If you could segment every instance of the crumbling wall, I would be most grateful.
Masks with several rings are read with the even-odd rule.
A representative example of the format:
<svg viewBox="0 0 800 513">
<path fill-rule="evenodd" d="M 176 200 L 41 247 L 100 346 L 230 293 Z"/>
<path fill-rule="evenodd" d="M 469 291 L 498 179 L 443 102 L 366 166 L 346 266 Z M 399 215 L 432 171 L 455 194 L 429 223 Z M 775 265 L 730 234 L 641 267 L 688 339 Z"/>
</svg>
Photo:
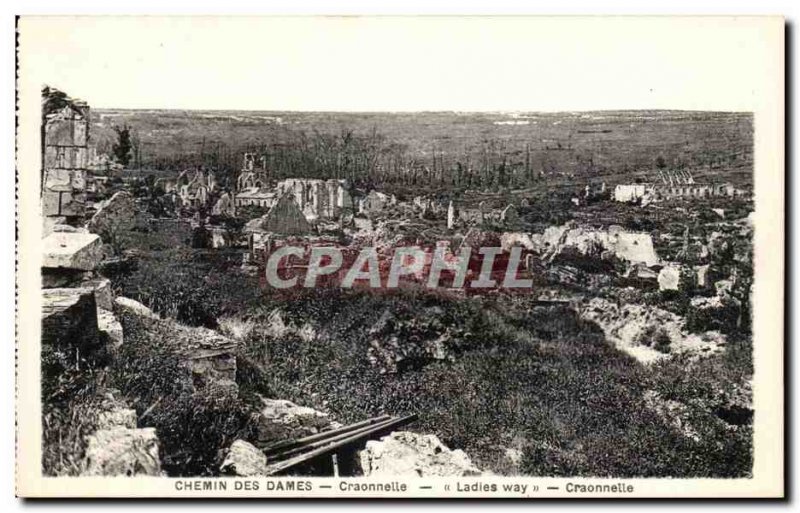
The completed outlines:
<svg viewBox="0 0 800 513">
<path fill-rule="evenodd" d="M 84 103 L 67 97 L 59 91 L 47 87 L 43 93 L 43 113 L 42 198 L 42 209 L 46 222 L 46 229 L 56 223 L 53 218 L 71 224 L 82 221 L 85 211 L 86 196 L 85 198 L 89 133 L 89 107 Z"/>
<path fill-rule="evenodd" d="M 301 211 L 309 219 L 335 219 L 345 210 L 349 209 L 352 201 L 346 187 L 346 181 L 333 179 L 327 180 L 315 179 L 295 178 L 280 181 L 277 185 L 278 194 L 290 194 Z"/>
</svg>

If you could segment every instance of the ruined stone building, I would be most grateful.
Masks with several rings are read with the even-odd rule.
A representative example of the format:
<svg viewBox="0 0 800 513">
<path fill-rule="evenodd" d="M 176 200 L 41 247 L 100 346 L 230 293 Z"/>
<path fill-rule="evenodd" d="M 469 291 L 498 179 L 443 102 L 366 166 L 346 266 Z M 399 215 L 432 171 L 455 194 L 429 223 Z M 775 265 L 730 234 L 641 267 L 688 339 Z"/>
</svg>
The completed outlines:
<svg viewBox="0 0 800 513">
<path fill-rule="evenodd" d="M 182 203 L 183 207 L 199 207 L 206 206 L 209 200 L 209 196 L 216 191 L 217 185 L 216 178 L 213 171 L 204 171 L 198 168 L 192 175 L 188 169 L 184 171 L 178 176 L 175 186 Z M 169 186 L 165 184 L 165 193 Z"/>
<path fill-rule="evenodd" d="M 241 172 L 237 179 L 236 191 L 241 191 L 247 189 L 260 188 L 265 187 L 269 184 L 268 173 L 266 169 L 265 161 L 262 157 L 261 162 L 262 165 L 260 169 L 256 169 L 255 164 L 255 154 L 251 153 L 245 153 L 243 157 L 243 163 Z"/>
<path fill-rule="evenodd" d="M 333 179 L 327 180 L 315 179 L 296 178 L 279 181 L 277 185 L 278 195 L 291 194 L 298 206 L 309 220 L 322 219 L 337 219 L 344 211 L 352 210 L 352 200 L 347 188 L 347 181 Z"/>
<path fill-rule="evenodd" d="M 268 248 L 269 242 L 276 237 L 311 235 L 315 233 L 313 228 L 290 194 L 285 194 L 275 201 L 269 211 L 263 216 L 252 220 L 245 225 L 243 232 L 247 235 L 248 243 L 248 253 L 245 258 L 252 262 L 258 260 Z"/>
<path fill-rule="evenodd" d="M 271 207 L 278 199 L 287 194 L 291 195 L 299 208 L 309 221 L 320 219 L 336 219 L 344 212 L 353 209 L 352 199 L 349 194 L 346 180 L 297 178 L 286 179 L 278 182 L 274 190 L 270 190 L 269 173 L 266 168 L 265 159 L 261 158 L 261 168 L 255 166 L 256 156 L 252 153 L 245 153 L 241 173 L 237 178 L 236 187 L 236 206 L 254 205 L 266 207 Z"/>
<path fill-rule="evenodd" d="M 630 203 L 635 202 L 641 202 L 645 203 L 669 199 L 682 198 L 690 199 L 726 196 L 732 197 L 742 193 L 729 183 L 696 183 L 691 173 L 686 171 L 666 172 L 659 170 L 660 183 L 618 184 L 614 190 L 614 200 L 618 202 Z"/>
<path fill-rule="evenodd" d="M 652 186 L 645 184 L 620 184 L 615 187 L 614 192 L 614 199 L 618 202 L 634 202 L 642 199 L 648 193 Z"/>
<path fill-rule="evenodd" d="M 46 87 L 43 92 L 42 161 L 42 206 L 46 233 L 54 224 L 64 224 L 77 225 L 82 223 L 85 214 L 88 146 L 89 138 L 90 108 L 85 103 L 68 97 L 62 92 Z"/>
<path fill-rule="evenodd" d="M 212 215 L 216 216 L 235 217 L 236 213 L 235 206 L 235 200 L 231 193 L 224 191 L 212 208 Z"/>
</svg>

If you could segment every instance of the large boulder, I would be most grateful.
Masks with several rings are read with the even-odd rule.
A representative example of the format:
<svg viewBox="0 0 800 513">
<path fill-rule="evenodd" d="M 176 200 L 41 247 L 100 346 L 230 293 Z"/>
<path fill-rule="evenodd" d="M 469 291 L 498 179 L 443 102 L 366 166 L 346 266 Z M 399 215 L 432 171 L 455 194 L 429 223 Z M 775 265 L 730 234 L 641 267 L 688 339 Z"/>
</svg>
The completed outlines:
<svg viewBox="0 0 800 513">
<path fill-rule="evenodd" d="M 113 309 L 114 297 L 110 280 L 106 278 L 97 278 L 80 283 L 80 288 L 89 288 L 94 291 L 95 299 L 98 307 L 109 311 Z"/>
<path fill-rule="evenodd" d="M 235 440 L 231 446 L 220 468 L 220 472 L 224 475 L 229 475 L 246 477 L 253 476 L 262 476 L 266 475 L 267 467 L 267 459 L 263 452 L 251 444 L 243 440 Z"/>
<path fill-rule="evenodd" d="M 434 435 L 422 435 L 411 432 L 394 432 L 378 441 L 368 441 L 364 450 L 360 451 L 358 456 L 364 477 L 450 477 L 477 476 L 483 474 L 471 461 L 467 454 L 460 450 L 452 450 L 447 447 Z"/>
<path fill-rule="evenodd" d="M 134 226 L 135 218 L 134 198 L 128 191 L 119 191 L 107 200 L 100 203 L 97 208 L 96 212 L 86 225 L 90 232 L 100 235 L 106 242 L 111 242 L 111 239 L 119 233 L 130 230 Z"/>
<path fill-rule="evenodd" d="M 159 476 L 161 472 L 158 443 L 155 428 L 134 429 L 122 427 L 115 428 L 98 430 L 87 438 L 87 443 L 84 475 L 93 476 Z"/>
</svg>

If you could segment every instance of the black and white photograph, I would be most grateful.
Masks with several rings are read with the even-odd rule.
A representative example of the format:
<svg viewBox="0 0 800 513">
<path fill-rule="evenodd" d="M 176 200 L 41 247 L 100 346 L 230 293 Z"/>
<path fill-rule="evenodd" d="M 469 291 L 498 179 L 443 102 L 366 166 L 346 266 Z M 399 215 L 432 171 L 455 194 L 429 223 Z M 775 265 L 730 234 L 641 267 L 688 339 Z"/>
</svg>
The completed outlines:
<svg viewBox="0 0 800 513">
<path fill-rule="evenodd" d="M 773 495 L 782 493 L 783 201 L 782 132 L 783 19 L 773 18 L 201 17 L 22 17 L 18 19 L 18 220 L 19 365 L 26 444 L 25 462 L 32 495 L 119 495 L 150 496 L 489 497 Z M 110 477 L 108 488 L 72 488 L 59 478 L 93 479 Z M 158 489 L 125 485 L 145 478 Z"/>
</svg>

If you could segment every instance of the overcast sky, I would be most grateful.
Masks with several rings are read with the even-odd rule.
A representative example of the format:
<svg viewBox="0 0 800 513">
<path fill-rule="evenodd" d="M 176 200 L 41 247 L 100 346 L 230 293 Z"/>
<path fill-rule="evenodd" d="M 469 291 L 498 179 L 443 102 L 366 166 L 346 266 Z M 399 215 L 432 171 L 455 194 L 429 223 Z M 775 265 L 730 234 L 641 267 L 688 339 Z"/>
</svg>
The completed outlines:
<svg viewBox="0 0 800 513">
<path fill-rule="evenodd" d="M 396 17 L 374 18 L 214 18 L 52 17 L 20 20 L 21 63 L 29 80 L 50 84 L 87 101 L 94 108 L 141 108 L 376 111 L 455 110 L 552 111 L 618 109 L 681 109 L 754 111 L 765 92 L 765 75 L 780 72 L 782 60 L 774 50 L 781 20 L 688 18 L 426 18 Z"/>
</svg>

